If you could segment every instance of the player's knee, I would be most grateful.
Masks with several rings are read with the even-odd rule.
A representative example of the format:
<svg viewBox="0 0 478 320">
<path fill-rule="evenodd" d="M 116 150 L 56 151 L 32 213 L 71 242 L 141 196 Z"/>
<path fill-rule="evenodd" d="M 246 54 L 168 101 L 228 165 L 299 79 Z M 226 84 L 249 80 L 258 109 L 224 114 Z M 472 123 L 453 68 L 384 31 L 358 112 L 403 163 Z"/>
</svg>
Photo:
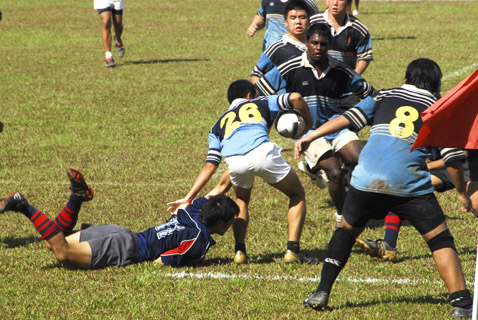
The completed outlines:
<svg viewBox="0 0 478 320">
<path fill-rule="evenodd" d="M 102 28 L 105 29 L 110 30 L 111 28 L 111 24 L 112 26 L 111 20 L 103 20 L 102 23 Z"/>
<path fill-rule="evenodd" d="M 344 174 L 339 166 L 334 168 L 332 168 L 325 170 L 327 177 L 328 178 L 330 182 L 337 183 L 342 179 L 344 178 Z"/>
<path fill-rule="evenodd" d="M 432 252 L 445 248 L 450 248 L 456 251 L 456 248 L 454 244 L 454 239 L 452 235 L 448 229 L 445 230 L 428 241 L 427 243 L 431 251 Z"/>
</svg>

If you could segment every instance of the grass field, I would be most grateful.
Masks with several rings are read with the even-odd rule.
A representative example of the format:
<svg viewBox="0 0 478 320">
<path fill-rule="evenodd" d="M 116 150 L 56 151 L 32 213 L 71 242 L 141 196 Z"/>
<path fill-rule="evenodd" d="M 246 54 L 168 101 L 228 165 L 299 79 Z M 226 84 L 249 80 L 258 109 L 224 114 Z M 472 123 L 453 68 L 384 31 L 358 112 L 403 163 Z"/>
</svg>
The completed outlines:
<svg viewBox="0 0 478 320">
<path fill-rule="evenodd" d="M 32 204 L 54 218 L 68 198 L 68 181 L 64 172 L 68 167 L 80 168 L 95 191 L 95 200 L 83 206 L 79 222 L 121 224 L 136 232 L 161 223 L 168 217 L 166 203 L 184 196 L 201 168 L 207 152 L 207 131 L 227 106 L 225 92 L 231 80 L 248 77 L 260 54 L 263 32 L 249 39 L 245 32 L 259 6 L 259 0 L 156 1 L 150 0 L 126 1 L 124 37 L 126 55 L 114 69 L 105 69 L 100 33 L 100 22 L 91 1 L 54 0 L 34 1 L 0 1 L 3 19 L 0 23 L 0 120 L 5 123 L 4 133 L 0 134 L 0 197 L 18 188 Z M 233 246 L 232 232 L 217 238 L 218 244 L 211 249 L 204 264 L 196 268 L 162 268 L 151 263 L 96 271 L 71 270 L 61 267 L 44 245 L 31 223 L 20 214 L 8 213 L 0 216 L 0 319 L 395 319 L 448 319 L 451 308 L 446 301 L 447 291 L 436 270 L 427 246 L 411 226 L 403 226 L 399 241 L 399 262 L 394 264 L 371 259 L 355 249 L 333 290 L 330 301 L 331 311 L 319 313 L 302 307 L 302 301 L 318 284 L 321 266 L 284 265 L 281 260 L 286 246 L 286 198 L 257 179 L 250 204 L 251 220 L 247 241 L 251 263 L 240 267 L 232 264 Z M 400 86 L 407 63 L 418 57 L 428 57 L 438 62 L 444 74 L 443 94 L 477 68 L 478 2 L 428 1 L 394 2 L 362 1 L 359 18 L 367 25 L 373 36 L 374 61 L 364 75 L 376 88 Z M 308 214 L 301 244 L 304 251 L 323 260 L 327 243 L 334 229 L 333 207 L 326 191 L 317 189 L 304 175 L 300 175 L 307 192 Z M 455 192 L 438 195 L 457 245 L 467 281 L 472 290 L 474 277 L 477 221 L 470 214 L 460 214 Z M 273 132 L 272 139 L 283 147 L 283 155 L 297 168 L 291 152 L 292 143 Z M 376 222 L 363 235 L 372 239 L 383 237 L 383 223 Z"/>
</svg>

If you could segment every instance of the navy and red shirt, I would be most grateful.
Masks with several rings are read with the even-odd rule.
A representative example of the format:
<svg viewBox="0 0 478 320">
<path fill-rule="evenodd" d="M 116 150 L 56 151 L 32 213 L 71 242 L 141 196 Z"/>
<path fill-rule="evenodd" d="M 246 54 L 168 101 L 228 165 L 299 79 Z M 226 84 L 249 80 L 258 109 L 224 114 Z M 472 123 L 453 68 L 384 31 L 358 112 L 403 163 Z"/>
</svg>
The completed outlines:
<svg viewBox="0 0 478 320">
<path fill-rule="evenodd" d="M 204 224 L 198 220 L 198 216 L 204 203 L 207 199 L 204 196 L 195 200 L 187 208 L 178 210 L 177 215 L 173 216 L 165 223 L 156 227 L 151 228 L 137 234 L 139 245 L 139 262 L 156 260 L 160 255 L 163 265 L 179 266 L 198 263 L 203 260 L 209 248 L 216 243 L 212 238 Z"/>
</svg>

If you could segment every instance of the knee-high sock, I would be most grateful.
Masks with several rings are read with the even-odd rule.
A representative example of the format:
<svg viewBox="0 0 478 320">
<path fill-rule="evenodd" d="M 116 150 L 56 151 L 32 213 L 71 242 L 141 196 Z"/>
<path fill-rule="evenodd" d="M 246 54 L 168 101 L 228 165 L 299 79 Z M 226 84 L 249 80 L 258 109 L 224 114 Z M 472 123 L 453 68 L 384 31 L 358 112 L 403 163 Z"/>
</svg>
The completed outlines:
<svg viewBox="0 0 478 320">
<path fill-rule="evenodd" d="M 323 291 L 330 292 L 333 284 L 348 260 L 353 246 L 355 242 L 355 238 L 349 230 L 342 228 L 337 228 L 329 242 L 326 253 L 326 257 L 324 261 L 321 274 L 321 279 L 317 291 Z"/>
<path fill-rule="evenodd" d="M 28 217 L 42 237 L 42 239 L 47 240 L 51 238 L 57 234 L 61 232 L 61 230 L 55 222 L 47 217 L 47 216 L 25 201 L 24 205 L 21 211 L 24 215 Z"/>
<path fill-rule="evenodd" d="M 76 224 L 78 219 L 78 214 L 80 210 L 81 206 L 81 201 L 79 200 L 72 194 L 70 197 L 68 202 L 61 212 L 58 215 L 55 219 L 55 222 L 63 232 L 65 236 L 69 235 L 72 231 Z"/>
<path fill-rule="evenodd" d="M 384 241 L 388 243 L 392 248 L 395 248 L 396 246 L 398 236 L 402 221 L 395 213 L 390 212 L 385 218 L 385 228 Z"/>
</svg>

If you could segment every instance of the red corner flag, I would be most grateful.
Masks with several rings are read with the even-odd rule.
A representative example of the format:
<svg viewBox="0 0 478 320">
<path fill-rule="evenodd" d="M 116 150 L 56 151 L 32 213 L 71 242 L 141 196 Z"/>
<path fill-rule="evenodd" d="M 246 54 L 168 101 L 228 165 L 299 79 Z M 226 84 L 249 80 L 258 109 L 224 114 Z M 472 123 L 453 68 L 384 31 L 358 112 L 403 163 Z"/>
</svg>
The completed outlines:
<svg viewBox="0 0 478 320">
<path fill-rule="evenodd" d="M 478 69 L 472 74 L 461 82 L 421 114 L 423 125 L 413 146 L 412 149 L 425 146 L 434 147 L 456 147 L 468 149 L 478 149 Z"/>
</svg>

